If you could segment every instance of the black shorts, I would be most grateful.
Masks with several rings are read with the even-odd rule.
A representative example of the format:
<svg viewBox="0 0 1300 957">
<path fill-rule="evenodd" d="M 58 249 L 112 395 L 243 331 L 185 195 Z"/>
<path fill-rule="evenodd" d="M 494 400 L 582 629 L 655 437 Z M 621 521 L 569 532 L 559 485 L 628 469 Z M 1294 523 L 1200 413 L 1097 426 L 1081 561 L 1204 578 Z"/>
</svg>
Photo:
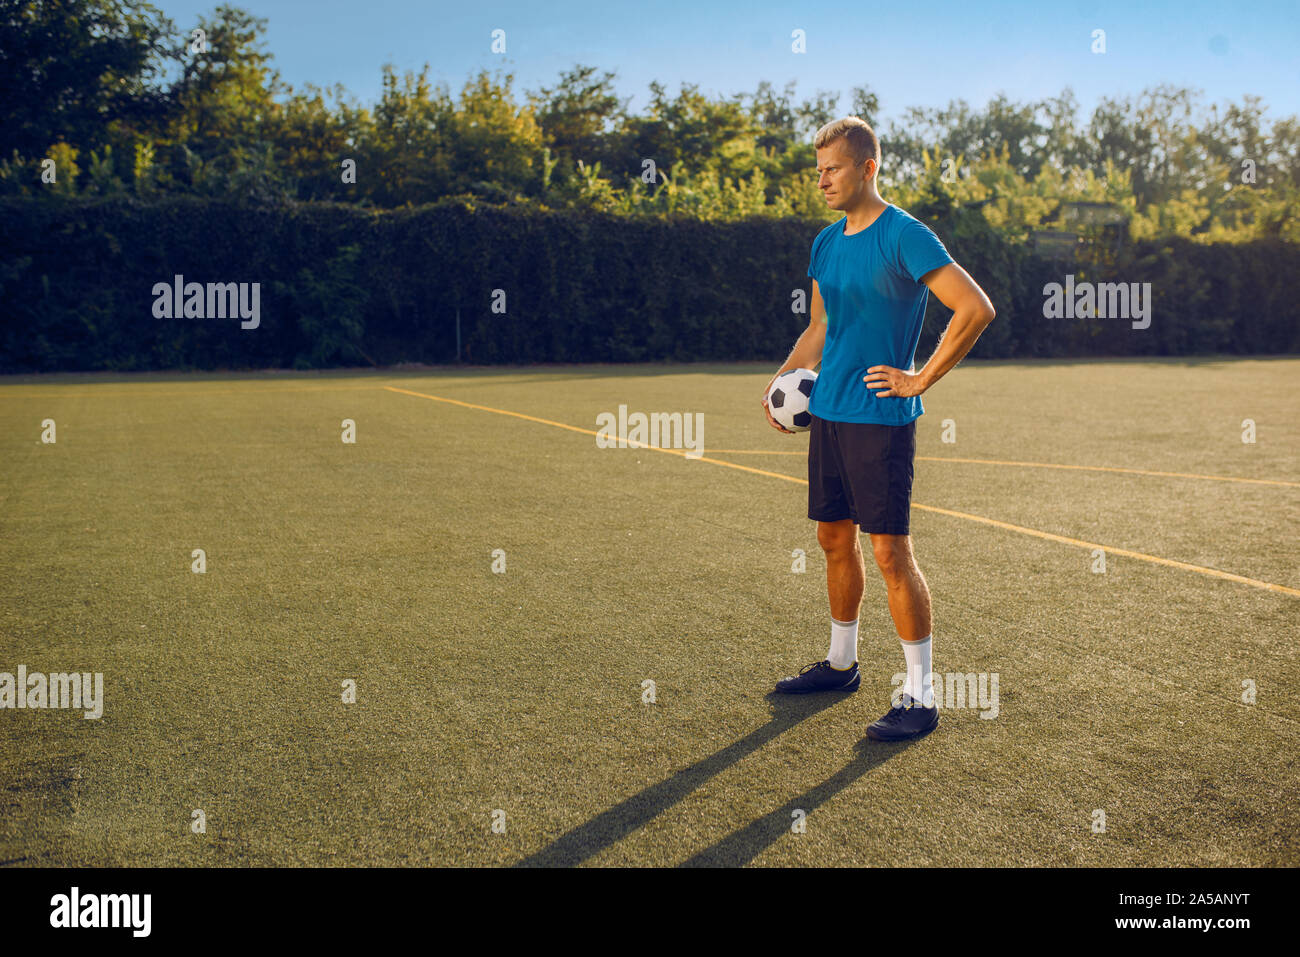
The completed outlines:
<svg viewBox="0 0 1300 957">
<path fill-rule="evenodd" d="M 866 533 L 909 535 L 910 501 L 914 470 L 916 420 L 901 426 L 829 421 L 813 415 L 808 458 L 809 500 L 808 518 L 818 521 L 830 522 L 851 519 Z"/>
</svg>

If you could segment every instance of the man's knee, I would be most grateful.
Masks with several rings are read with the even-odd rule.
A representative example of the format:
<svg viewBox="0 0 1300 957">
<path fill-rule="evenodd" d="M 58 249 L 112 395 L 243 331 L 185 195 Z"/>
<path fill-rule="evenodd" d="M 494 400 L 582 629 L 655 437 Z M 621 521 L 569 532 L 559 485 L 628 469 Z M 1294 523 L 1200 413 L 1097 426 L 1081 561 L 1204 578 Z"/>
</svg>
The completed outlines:
<svg viewBox="0 0 1300 957">
<path fill-rule="evenodd" d="M 837 522 L 818 522 L 818 537 L 819 545 L 828 556 L 841 555 L 850 555 L 859 548 L 859 543 L 857 527 L 850 519 Z"/>
<path fill-rule="evenodd" d="M 911 569 L 912 559 L 909 535 L 872 535 L 872 548 L 875 561 L 883 576 L 887 579 L 895 578 L 907 573 Z"/>
</svg>

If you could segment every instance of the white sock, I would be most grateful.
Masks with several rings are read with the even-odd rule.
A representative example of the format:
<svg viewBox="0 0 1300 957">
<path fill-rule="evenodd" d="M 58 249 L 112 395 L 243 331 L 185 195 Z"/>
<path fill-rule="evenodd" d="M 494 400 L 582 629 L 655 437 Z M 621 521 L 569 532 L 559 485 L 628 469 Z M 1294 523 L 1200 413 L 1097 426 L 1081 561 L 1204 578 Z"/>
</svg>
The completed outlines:
<svg viewBox="0 0 1300 957">
<path fill-rule="evenodd" d="M 919 704 L 925 707 L 934 707 L 934 698 L 932 676 L 932 634 L 918 641 L 900 641 L 903 647 L 907 668 L 907 676 L 903 692 L 908 694 Z"/>
<path fill-rule="evenodd" d="M 832 667 L 841 670 L 845 670 L 851 667 L 857 660 L 858 620 L 845 623 L 832 618 L 831 627 L 831 643 L 827 658 Z"/>
</svg>

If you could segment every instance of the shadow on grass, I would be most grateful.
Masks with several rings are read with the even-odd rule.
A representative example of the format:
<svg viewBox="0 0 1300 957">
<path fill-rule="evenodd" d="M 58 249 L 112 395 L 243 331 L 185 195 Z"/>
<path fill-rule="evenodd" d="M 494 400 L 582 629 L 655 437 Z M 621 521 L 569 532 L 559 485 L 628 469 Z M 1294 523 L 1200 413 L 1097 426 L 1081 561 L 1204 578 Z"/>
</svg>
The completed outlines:
<svg viewBox="0 0 1300 957">
<path fill-rule="evenodd" d="M 682 863 L 680 867 L 737 867 L 750 863 L 758 854 L 789 833 L 795 809 L 810 813 L 856 780 L 917 742 L 885 743 L 863 738 L 856 746 L 857 755 L 840 771 L 768 814 L 756 819 Z"/>
<path fill-rule="evenodd" d="M 577 865 L 612 846 L 699 788 L 702 784 L 739 762 L 800 722 L 844 700 L 841 694 L 829 693 L 794 697 L 771 692 L 767 697 L 772 713 L 769 722 L 711 755 L 628 798 L 567 833 L 539 851 L 517 862 L 515 867 L 556 867 Z M 872 745 L 840 772 L 799 797 L 789 805 L 759 819 L 688 861 L 686 865 L 734 864 L 746 862 L 777 839 L 789 827 L 791 811 L 796 808 L 812 809 L 902 748 L 898 745 Z"/>
</svg>

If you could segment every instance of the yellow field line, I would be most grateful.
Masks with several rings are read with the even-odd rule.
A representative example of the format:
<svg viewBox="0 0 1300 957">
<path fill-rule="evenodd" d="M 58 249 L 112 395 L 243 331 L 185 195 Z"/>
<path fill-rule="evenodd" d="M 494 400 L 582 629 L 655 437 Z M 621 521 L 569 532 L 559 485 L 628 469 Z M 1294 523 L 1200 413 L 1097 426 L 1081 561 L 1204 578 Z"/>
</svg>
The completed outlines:
<svg viewBox="0 0 1300 957">
<path fill-rule="evenodd" d="M 384 386 L 387 390 L 477 410 L 509 416 L 593 436 L 601 435 L 597 431 L 512 411 L 499 409 L 421 393 L 390 386 Z M 701 456 L 693 459 L 738 470 L 776 478 L 800 484 L 806 484 L 806 480 L 770 471 L 749 467 Z M 631 446 L 644 449 L 686 457 L 685 450 L 669 449 L 653 446 L 633 440 L 625 440 Z"/>
<path fill-rule="evenodd" d="M 1300 488 L 1300 482 L 1175 472 L 1119 467 L 1094 466 L 949 457 L 916 456 L 917 461 L 950 462 L 1004 466 L 1043 468 L 1137 474 L 1153 476 L 1187 478 Z M 791 451 L 772 450 L 711 449 L 713 454 L 792 455 L 802 456 L 807 454 L 806 450 Z"/>
<path fill-rule="evenodd" d="M 1153 476 L 1187 478 L 1280 486 L 1300 488 L 1300 482 L 1211 475 L 1196 473 L 1187 473 L 1117 467 L 1055 464 L 1051 463 L 1023 462 L 959 458 L 952 457 L 917 457 L 929 461 L 954 462 L 978 464 L 1095 471 L 1102 472 L 1141 474 Z"/>
<path fill-rule="evenodd" d="M 1071 538 L 967 513 L 914 503 L 912 507 L 940 514 L 970 520 L 995 527 L 1090 550 L 1101 549 L 1108 553 L 1190 571 L 1263 589 L 1300 597 L 1300 590 L 1257 580 L 1215 569 Z M 390 391 L 487 412 L 504 415 L 594 436 L 602 434 L 596 431 L 534 416 L 422 393 L 390 386 L 384 386 Z M 806 486 L 805 479 L 700 456 L 697 460 L 738 470 L 771 477 Z M 685 450 L 667 449 L 628 440 L 629 444 L 641 448 L 685 457 Z"/>
<path fill-rule="evenodd" d="M 1300 596 L 1300 590 L 1281 585 L 1261 581 L 1215 569 L 1119 548 L 1053 534 L 980 516 L 914 503 L 913 507 L 950 516 L 958 517 L 1048 540 L 1081 547 L 1090 550 L 1101 549 L 1109 555 L 1118 555 L 1191 571 L 1218 578 L 1294 596 Z"/>
</svg>

